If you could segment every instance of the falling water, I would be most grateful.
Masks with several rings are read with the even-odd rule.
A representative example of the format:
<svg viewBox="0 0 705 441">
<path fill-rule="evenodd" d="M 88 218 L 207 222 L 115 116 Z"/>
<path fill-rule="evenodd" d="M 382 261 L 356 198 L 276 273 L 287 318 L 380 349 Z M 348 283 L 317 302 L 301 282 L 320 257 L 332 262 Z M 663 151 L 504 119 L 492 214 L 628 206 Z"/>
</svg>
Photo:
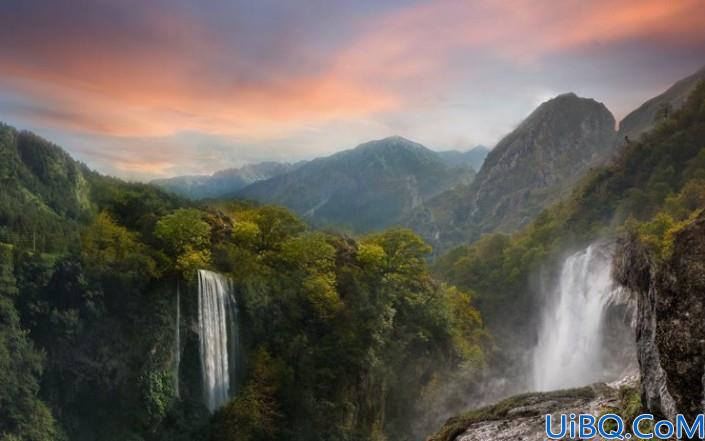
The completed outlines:
<svg viewBox="0 0 705 441">
<path fill-rule="evenodd" d="M 599 247 L 592 246 L 567 258 L 563 265 L 558 284 L 545 309 L 542 326 L 539 332 L 539 342 L 534 352 L 533 367 L 534 389 L 544 391 L 585 385 L 603 379 L 603 332 L 604 318 L 607 307 L 618 295 L 611 278 L 611 258 Z"/>
<path fill-rule="evenodd" d="M 212 413 L 230 399 L 230 367 L 228 333 L 233 324 L 229 323 L 235 320 L 234 311 L 234 299 L 229 279 L 219 274 L 204 270 L 198 270 L 199 293 L 198 300 L 200 344 L 200 350 L 204 398 L 206 406 Z"/>
</svg>

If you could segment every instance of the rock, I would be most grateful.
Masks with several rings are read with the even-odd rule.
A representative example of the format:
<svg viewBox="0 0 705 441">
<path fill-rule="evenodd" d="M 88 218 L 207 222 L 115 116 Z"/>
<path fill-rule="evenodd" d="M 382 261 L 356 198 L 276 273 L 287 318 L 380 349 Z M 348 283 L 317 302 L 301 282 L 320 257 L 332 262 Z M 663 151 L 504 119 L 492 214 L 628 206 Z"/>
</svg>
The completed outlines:
<svg viewBox="0 0 705 441">
<path fill-rule="evenodd" d="M 427 441 L 515 441 L 519 440 L 530 441 L 542 441 L 546 439 L 545 430 L 545 415 L 549 413 L 558 420 L 560 414 L 581 413 L 588 413 L 599 416 L 605 409 L 620 408 L 620 389 L 625 388 L 635 388 L 638 382 L 637 375 L 631 375 L 613 383 L 599 383 L 582 388 L 542 393 L 530 393 L 509 398 L 494 405 L 472 411 L 462 416 L 450 419 L 438 433 L 428 438 Z"/>
<path fill-rule="evenodd" d="M 642 379 L 642 402 L 654 414 L 673 419 L 676 413 L 681 413 L 690 418 L 703 412 L 705 364 L 705 211 L 698 218 L 676 234 L 674 242 L 672 255 L 664 261 L 657 259 L 633 237 L 621 242 L 614 270 L 617 281 L 637 295 L 637 349 Z"/>
<path fill-rule="evenodd" d="M 575 182 L 593 167 L 603 164 L 613 155 L 617 141 L 614 117 L 602 103 L 568 93 L 554 98 L 540 105 L 514 130 L 502 139 L 488 155 L 472 184 L 445 192 L 430 200 L 409 214 L 404 222 L 441 250 L 463 242 L 472 242 L 485 233 L 496 231 L 508 233 L 515 231 L 528 223 L 545 208 L 566 194 Z"/>
</svg>

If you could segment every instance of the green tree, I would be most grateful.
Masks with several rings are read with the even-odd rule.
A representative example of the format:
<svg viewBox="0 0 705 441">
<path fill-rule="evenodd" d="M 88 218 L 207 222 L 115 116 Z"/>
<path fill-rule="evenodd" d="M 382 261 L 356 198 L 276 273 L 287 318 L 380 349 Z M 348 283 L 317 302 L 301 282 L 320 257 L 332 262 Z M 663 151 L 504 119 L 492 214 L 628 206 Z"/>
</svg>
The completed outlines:
<svg viewBox="0 0 705 441">
<path fill-rule="evenodd" d="M 43 357 L 35 348 L 25 331 L 21 329 L 19 317 L 13 303 L 17 290 L 13 271 L 12 248 L 0 243 L 0 439 L 42 441 L 52 441 L 63 438 L 48 408 L 38 399 L 39 387 L 39 380 L 42 374 Z"/>
<path fill-rule="evenodd" d="M 156 224 L 154 235 L 164 243 L 169 254 L 174 257 L 174 269 L 190 277 L 197 269 L 207 267 L 211 261 L 210 244 L 211 226 L 203 220 L 203 212 L 193 209 L 179 209 L 163 217 Z"/>
<path fill-rule="evenodd" d="M 276 435 L 281 431 L 282 415 L 278 409 L 277 396 L 282 385 L 285 370 L 281 360 L 277 360 L 265 350 L 261 348 L 255 352 L 252 362 L 252 368 L 249 381 L 237 397 L 215 415 L 211 438 L 212 441 L 260 441 L 277 439 Z"/>
</svg>

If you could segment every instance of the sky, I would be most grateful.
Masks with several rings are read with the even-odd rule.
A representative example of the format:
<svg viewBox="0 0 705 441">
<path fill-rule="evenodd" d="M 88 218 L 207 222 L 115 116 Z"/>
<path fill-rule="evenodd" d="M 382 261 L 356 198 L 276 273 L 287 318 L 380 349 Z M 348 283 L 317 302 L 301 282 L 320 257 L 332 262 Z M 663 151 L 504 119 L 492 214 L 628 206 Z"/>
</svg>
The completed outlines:
<svg viewBox="0 0 705 441">
<path fill-rule="evenodd" d="M 705 65 L 705 0 L 513 0 L 509 1 L 327 0 L 3 0 L 0 10 L 0 121 L 41 134 L 96 170 L 135 181 L 187 174 L 202 174 L 263 160 L 296 161 L 329 154 L 371 140 L 399 134 L 436 150 L 467 149 L 481 143 L 491 147 L 542 102 L 567 91 L 605 103 L 618 120 L 646 100 Z"/>
</svg>

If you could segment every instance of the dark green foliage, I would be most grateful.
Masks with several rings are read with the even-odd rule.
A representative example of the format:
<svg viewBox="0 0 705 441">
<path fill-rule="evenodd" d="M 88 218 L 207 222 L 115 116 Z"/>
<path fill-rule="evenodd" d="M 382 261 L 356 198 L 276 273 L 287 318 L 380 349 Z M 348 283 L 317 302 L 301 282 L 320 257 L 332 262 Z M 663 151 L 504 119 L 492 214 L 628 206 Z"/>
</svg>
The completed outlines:
<svg viewBox="0 0 705 441">
<path fill-rule="evenodd" d="M 27 248 L 45 251 L 65 250 L 77 237 L 77 221 L 87 215 L 89 207 L 87 196 L 87 187 L 83 174 L 82 166 L 74 161 L 59 148 L 29 133 L 17 131 L 10 127 L 0 124 L 0 205 L 0 241 L 11 243 Z"/>
<path fill-rule="evenodd" d="M 282 415 L 278 409 L 279 405 L 277 397 L 282 386 L 282 381 L 286 376 L 286 369 L 281 360 L 277 360 L 264 350 L 260 348 L 255 354 L 252 361 L 251 377 L 243 390 L 227 405 L 215 415 L 211 432 L 213 441 L 251 441 L 275 439 L 282 430 L 285 422 Z"/>
<path fill-rule="evenodd" d="M 0 432 L 9 439 L 57 440 L 64 431 L 71 440 L 159 441 L 164 440 L 315 440 L 410 439 L 409 420 L 423 412 L 421 404 L 459 366 L 469 376 L 483 361 L 484 328 L 468 294 L 432 281 L 424 260 L 430 248 L 408 230 L 395 230 L 358 240 L 312 231 L 287 209 L 235 203 L 195 206 L 146 185 L 129 184 L 91 172 L 54 146 L 38 138 L 2 126 L 0 151 L 11 165 L 1 170 L 6 190 L 0 196 L 1 233 L 14 245 L 0 247 Z M 242 360 L 248 360 L 234 400 L 211 418 L 201 401 L 198 335 L 192 331 L 196 312 L 194 271 L 200 267 L 228 273 L 235 282 L 242 320 Z M 183 345 L 179 397 L 175 388 L 174 352 L 175 286 L 181 285 Z"/>
<path fill-rule="evenodd" d="M 242 439 L 354 440 L 359 439 L 407 439 L 411 437 L 409 421 L 416 416 L 423 397 L 444 378 L 449 379 L 454 368 L 463 365 L 469 369 L 483 363 L 482 345 L 485 336 L 480 319 L 467 294 L 435 283 L 428 274 L 425 259 L 430 247 L 408 230 L 393 230 L 356 241 L 332 235 L 302 231 L 301 223 L 283 210 L 271 208 L 240 209 L 221 205 L 219 209 L 234 219 L 232 240 L 220 245 L 214 253 L 214 262 L 232 275 L 241 293 L 241 313 L 247 346 L 255 349 L 250 377 L 241 395 L 216 417 L 216 427 L 239 427 L 237 434 Z M 257 360 L 266 357 L 274 372 L 265 371 Z M 252 422 L 281 421 L 274 427 Z M 232 439 L 214 431 L 214 439 Z"/>
<path fill-rule="evenodd" d="M 36 350 L 26 331 L 21 329 L 19 316 L 12 302 L 18 291 L 13 273 L 12 247 L 0 243 L 0 439 L 14 440 L 51 441 L 62 439 L 62 435 L 56 426 L 49 410 L 38 398 L 40 377 L 42 373 L 42 354 Z"/>
</svg>

